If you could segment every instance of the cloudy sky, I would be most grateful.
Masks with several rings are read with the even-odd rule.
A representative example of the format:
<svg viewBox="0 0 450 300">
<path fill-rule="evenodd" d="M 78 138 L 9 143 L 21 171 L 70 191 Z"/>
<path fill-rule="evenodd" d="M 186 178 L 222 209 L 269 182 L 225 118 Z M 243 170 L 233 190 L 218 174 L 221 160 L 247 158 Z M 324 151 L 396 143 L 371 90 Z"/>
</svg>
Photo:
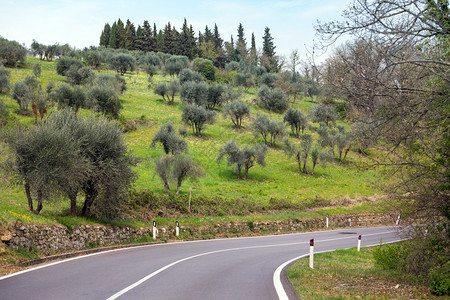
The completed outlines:
<svg viewBox="0 0 450 300">
<path fill-rule="evenodd" d="M 240 0 L 212 1 L 205 0 L 193 1 L 163 0 L 157 1 L 149 0 L 145 1 L 135 0 L 66 0 L 56 1 L 50 0 L 44 1 L 22 0 L 0 0 L 0 36 L 29 46 L 34 38 L 41 44 L 67 43 L 80 49 L 93 45 L 97 46 L 101 32 L 106 22 L 110 25 L 120 17 L 125 23 L 128 18 L 136 26 L 146 20 L 160 28 L 169 22 L 177 28 L 181 28 L 184 18 L 193 25 L 195 32 L 204 31 L 206 24 L 212 29 L 216 23 L 222 38 L 229 41 L 232 34 L 236 38 L 238 24 L 243 24 L 245 36 L 249 45 L 252 32 L 255 34 L 257 47 L 261 47 L 264 28 L 269 27 L 275 43 L 277 55 L 288 55 L 293 49 L 298 49 L 304 58 L 307 50 L 312 48 L 313 40 L 316 39 L 313 26 L 317 20 L 324 22 L 340 19 L 342 12 L 350 4 L 351 0 L 323 0 L 319 1 L 307 0 L 291 0 L 279 1 L 257 0 Z"/>
</svg>

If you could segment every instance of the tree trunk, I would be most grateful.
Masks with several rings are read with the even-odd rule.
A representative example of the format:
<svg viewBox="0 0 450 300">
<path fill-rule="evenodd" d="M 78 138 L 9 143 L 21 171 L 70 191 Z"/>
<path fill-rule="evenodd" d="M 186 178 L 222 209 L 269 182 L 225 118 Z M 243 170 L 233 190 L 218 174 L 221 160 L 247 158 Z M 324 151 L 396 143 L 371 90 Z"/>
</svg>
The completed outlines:
<svg viewBox="0 0 450 300">
<path fill-rule="evenodd" d="M 298 169 L 299 174 L 302 170 L 301 165 L 301 158 L 300 153 L 297 153 L 296 158 L 297 156 L 298 168 Z"/>
<path fill-rule="evenodd" d="M 181 189 L 182 180 L 177 180 L 177 188 L 176 195 L 179 195 L 180 187 Z"/>
<path fill-rule="evenodd" d="M 98 194 L 98 192 L 96 188 L 94 183 L 91 181 L 87 183 L 87 188 L 85 189 L 85 193 L 86 195 L 84 204 L 82 210 L 82 215 L 85 216 L 89 216 L 90 212 L 90 208 L 91 206 Z"/>
<path fill-rule="evenodd" d="M 242 179 L 241 174 L 241 170 L 242 166 L 239 164 L 237 164 L 238 174 L 237 180 L 238 178 L 239 180 Z"/>
<path fill-rule="evenodd" d="M 306 155 L 304 161 L 303 168 L 302 172 L 306 174 L 307 174 L 306 167 L 306 166 L 308 155 Z"/>
<path fill-rule="evenodd" d="M 28 201 L 29 210 L 27 211 L 32 212 L 33 212 L 33 204 L 30 188 L 30 186 L 28 182 L 26 182 L 25 185 L 26 194 Z"/>
<path fill-rule="evenodd" d="M 32 211 L 34 212 L 32 213 L 39 214 L 42 209 L 43 205 L 42 203 L 43 201 L 43 195 L 42 190 L 38 190 L 37 193 L 37 198 L 38 204 L 36 210 Z"/>
<path fill-rule="evenodd" d="M 345 149 L 345 151 L 344 156 L 342 161 L 344 162 L 348 153 L 350 149 L 351 145 Z"/>
<path fill-rule="evenodd" d="M 314 171 L 316 164 L 316 162 L 313 162 L 312 172 L 311 175 L 314 175 Z"/>
<path fill-rule="evenodd" d="M 166 193 L 166 194 L 170 194 L 170 190 L 169 185 L 167 181 L 164 181 L 164 185 Z"/>
<path fill-rule="evenodd" d="M 71 204 L 71 215 L 72 217 L 76 217 L 76 201 L 77 193 L 74 193 L 69 196 Z"/>
</svg>

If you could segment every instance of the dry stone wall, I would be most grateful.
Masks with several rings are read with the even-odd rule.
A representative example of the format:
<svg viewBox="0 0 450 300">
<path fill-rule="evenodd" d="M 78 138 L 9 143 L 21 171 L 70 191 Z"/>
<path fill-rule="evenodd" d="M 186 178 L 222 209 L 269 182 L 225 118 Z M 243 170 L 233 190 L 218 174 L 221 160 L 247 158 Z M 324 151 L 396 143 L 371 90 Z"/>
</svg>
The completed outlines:
<svg viewBox="0 0 450 300">
<path fill-rule="evenodd" d="M 152 228 L 145 228 L 115 227 L 99 225 L 82 225 L 70 231 L 66 227 L 58 225 L 52 226 L 27 224 L 29 225 L 17 225 L 7 230 L 0 230 L 0 240 L 14 249 L 22 248 L 31 249 L 37 249 L 45 254 L 60 252 L 80 250 L 97 246 L 116 244 L 146 236 L 152 236 Z M 222 235 L 227 234 L 244 234 L 272 232 L 289 232 L 324 229 L 326 225 L 326 218 L 314 218 L 312 219 L 300 219 L 277 221 L 257 221 L 218 223 L 213 226 L 201 226 L 193 228 L 181 224 L 180 233 L 186 237 L 195 237 L 204 234 Z M 349 219 L 351 219 L 351 227 L 366 226 L 395 225 L 398 214 L 363 214 L 359 215 L 349 215 L 329 216 L 329 228 L 350 227 Z M 175 224 L 162 228 L 158 228 L 158 238 L 169 238 L 175 235 Z"/>
</svg>

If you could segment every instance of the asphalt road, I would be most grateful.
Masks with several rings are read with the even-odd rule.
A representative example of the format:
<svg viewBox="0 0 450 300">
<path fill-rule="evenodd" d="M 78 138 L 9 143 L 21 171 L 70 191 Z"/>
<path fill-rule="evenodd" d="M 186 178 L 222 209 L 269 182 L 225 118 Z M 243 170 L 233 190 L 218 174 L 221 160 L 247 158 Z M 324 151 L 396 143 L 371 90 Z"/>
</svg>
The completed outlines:
<svg viewBox="0 0 450 300">
<path fill-rule="evenodd" d="M 277 268 L 287 261 L 309 254 L 309 239 L 315 239 L 315 252 L 356 247 L 358 235 L 362 235 L 362 247 L 376 244 L 400 240 L 395 228 L 389 227 L 344 229 L 281 235 L 161 244 L 116 250 L 79 257 L 45 265 L 32 269 L 6 276 L 0 278 L 0 299 L 104 299 L 275 299 L 295 299 L 295 295 L 283 278 L 276 288 L 280 276 L 274 274 Z M 277 270 L 283 276 L 284 272 Z"/>
</svg>

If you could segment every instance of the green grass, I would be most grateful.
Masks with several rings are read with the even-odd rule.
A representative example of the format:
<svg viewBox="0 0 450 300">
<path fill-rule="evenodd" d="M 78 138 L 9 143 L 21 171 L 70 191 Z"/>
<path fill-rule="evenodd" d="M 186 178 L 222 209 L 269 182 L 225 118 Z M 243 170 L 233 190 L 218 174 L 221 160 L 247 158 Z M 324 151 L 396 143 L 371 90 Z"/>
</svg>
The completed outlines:
<svg viewBox="0 0 450 300">
<path fill-rule="evenodd" d="M 374 248 L 363 248 L 358 253 L 354 247 L 353 249 L 341 250 L 327 253 L 317 254 L 314 257 L 314 269 L 309 269 L 309 259 L 303 259 L 290 266 L 287 270 L 287 276 L 301 299 L 434 299 L 439 297 L 434 297 L 430 294 L 429 289 L 423 286 L 412 285 L 408 284 L 400 273 L 392 270 L 386 270 L 376 265 L 372 253 Z"/>
<path fill-rule="evenodd" d="M 219 199 L 254 202 L 264 207 L 274 200 L 294 204 L 306 203 L 321 199 L 327 202 L 340 198 L 368 197 L 382 192 L 372 184 L 385 181 L 380 173 L 360 167 L 365 164 L 366 158 L 351 152 L 346 163 L 336 163 L 325 166 L 319 164 L 316 168 L 314 176 L 298 173 L 296 161 L 285 156 L 281 148 L 281 141 L 271 148 L 266 158 L 267 167 L 256 166 L 249 170 L 249 181 L 236 180 L 237 174 L 224 161 L 217 163 L 216 159 L 220 148 L 230 139 L 234 139 L 241 145 L 250 145 L 263 140 L 254 137 L 250 129 L 251 118 L 244 120 L 242 130 L 235 130 L 230 120 L 224 119 L 218 108 L 215 124 L 206 126 L 203 137 L 195 137 L 189 129 L 187 139 L 190 154 L 205 170 L 206 176 L 194 182 L 185 181 L 181 188 L 181 196 L 186 198 L 192 185 L 192 201 L 199 197 L 215 197 Z M 139 159 L 139 164 L 134 168 L 138 176 L 132 187 L 138 191 L 149 190 L 162 196 L 164 192 L 163 184 L 154 171 L 154 161 L 163 151 L 159 145 L 151 150 L 149 146 L 156 131 L 166 122 L 173 122 L 176 127 L 182 126 L 181 121 L 182 106 L 178 96 L 175 105 L 169 105 L 163 102 L 160 96 L 154 94 L 148 87 L 148 80 L 144 73 L 131 72 L 126 74 L 127 90 L 120 98 L 123 105 L 122 115 L 130 122 L 134 120 L 145 120 L 145 122 L 137 122 L 137 129 L 124 135 L 130 151 Z M 64 223 L 70 227 L 92 221 L 80 217 L 70 221 L 68 215 L 69 202 L 63 198 L 44 203 L 44 208 L 39 216 L 28 213 L 25 194 L 22 186 L 11 185 L 5 175 L 0 177 L 0 222 L 10 222 Z M 57 75 L 55 70 L 56 62 L 41 61 L 35 58 L 28 58 L 28 64 L 26 68 L 11 69 L 10 80 L 12 84 L 32 74 L 32 65 L 39 62 L 42 67 L 42 74 L 39 80 L 43 88 L 52 80 L 57 85 L 64 81 L 64 77 Z M 253 93 L 243 94 L 243 99 L 251 105 L 253 118 L 258 113 L 264 113 L 277 120 L 282 120 L 283 115 L 266 111 L 252 104 L 257 94 Z M 306 113 L 315 104 L 308 99 L 298 99 L 292 106 Z M 34 116 L 21 116 L 14 114 L 16 122 L 30 127 L 34 121 Z M 0 95 L 11 111 L 17 111 L 18 105 L 8 94 Z M 154 75 L 153 83 L 170 80 L 169 76 Z M 362 212 L 380 209 L 375 205 L 366 205 L 359 208 Z M 0 158 L 6 157 L 7 150 L 0 147 Z M 335 208 L 336 213 L 346 212 L 344 208 Z M 111 73 L 113 71 L 97 71 Z M 312 164 L 308 164 L 309 171 Z"/>
</svg>

